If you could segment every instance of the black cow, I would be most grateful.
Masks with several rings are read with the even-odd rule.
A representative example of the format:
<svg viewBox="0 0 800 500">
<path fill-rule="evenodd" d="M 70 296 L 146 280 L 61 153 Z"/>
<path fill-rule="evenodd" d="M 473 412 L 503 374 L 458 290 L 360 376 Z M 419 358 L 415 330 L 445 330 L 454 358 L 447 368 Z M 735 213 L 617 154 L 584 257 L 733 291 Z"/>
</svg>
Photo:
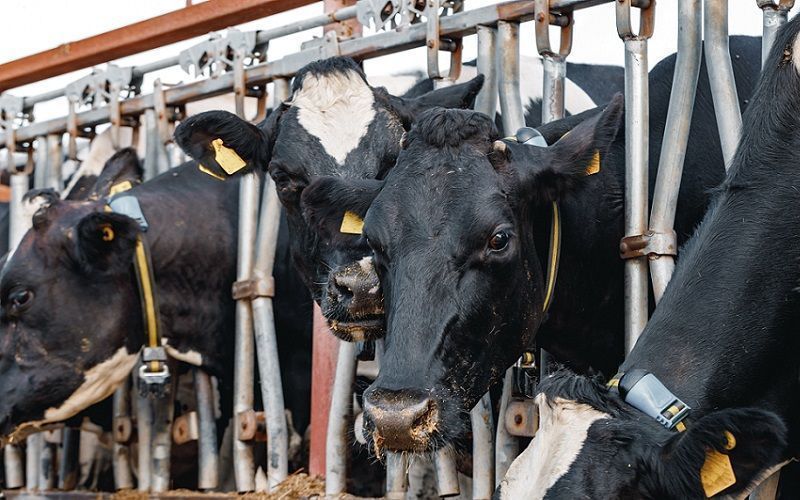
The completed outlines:
<svg viewBox="0 0 800 500">
<path fill-rule="evenodd" d="M 139 231 L 138 223 L 123 215 L 104 211 L 105 200 L 77 202 L 53 199 L 34 216 L 34 224 L 1 272 L 0 291 L 0 436 L 8 436 L 18 425 L 63 420 L 111 394 L 117 385 L 128 375 L 145 340 L 135 276 L 132 269 L 133 244 Z M 220 379 L 222 392 L 229 394 L 232 382 L 234 305 L 230 287 L 235 279 L 238 182 L 223 183 L 203 174 L 192 161 L 128 191 L 138 199 L 150 226 L 148 230 L 164 341 L 171 357 L 201 367 Z M 285 220 L 281 222 L 275 268 L 276 292 L 275 311 L 286 402 L 301 433 L 309 418 L 311 301 L 304 286 L 290 265 Z M 223 397 L 225 414 L 230 415 L 230 397 Z M 98 186 L 108 186 L 99 179 Z"/>
<path fill-rule="evenodd" d="M 622 101 L 616 98 L 606 109 L 587 112 L 540 128 L 551 147 L 539 148 L 504 142 L 502 152 L 492 149 L 498 133 L 490 119 L 475 112 L 437 110 L 426 113 L 409 133 L 395 167 L 384 182 L 320 179 L 303 196 L 332 211 L 368 209 L 363 233 L 373 250 L 387 310 L 387 334 L 381 374 L 365 395 L 365 422 L 371 437 L 390 449 L 430 451 L 463 435 L 468 423 L 467 412 L 523 351 L 530 349 L 543 316 L 543 264 L 547 259 L 551 202 L 558 200 L 562 216 L 562 255 L 553 304 L 536 342 L 578 369 L 594 368 L 611 374 L 623 356 L 623 264 L 617 252 L 623 232 L 624 167 L 624 133 L 618 131 L 622 122 Z M 705 70 L 698 90 L 676 223 L 680 243 L 686 240 L 706 209 L 709 189 L 717 185 L 725 174 Z M 674 64 L 672 57 L 651 71 L 650 158 L 651 190 L 655 180 Z M 758 70 L 759 39 L 732 38 L 735 66 L 740 97 L 749 97 Z M 601 171 L 588 177 L 584 173 L 598 152 Z"/>
<path fill-rule="evenodd" d="M 691 407 L 683 434 L 668 430 L 622 401 L 618 391 L 576 375 L 558 374 L 545 381 L 537 398 L 542 424 L 530 448 L 518 459 L 499 488 L 498 498 L 704 498 L 713 494 L 701 478 L 711 454 L 724 467 L 727 460 L 734 473 L 718 486 L 720 494 L 740 498 L 773 467 L 799 454 L 800 437 L 799 337 L 800 301 L 797 288 L 800 281 L 800 191 L 797 187 L 800 162 L 800 17 L 796 17 L 778 33 L 752 101 L 744 116 L 741 141 L 729 172 L 696 233 L 683 250 L 670 284 L 636 345 L 619 369 L 619 387 L 627 390 L 627 402 L 640 374 L 651 373 L 673 394 Z M 537 469 L 545 455 L 546 469 Z"/>
</svg>

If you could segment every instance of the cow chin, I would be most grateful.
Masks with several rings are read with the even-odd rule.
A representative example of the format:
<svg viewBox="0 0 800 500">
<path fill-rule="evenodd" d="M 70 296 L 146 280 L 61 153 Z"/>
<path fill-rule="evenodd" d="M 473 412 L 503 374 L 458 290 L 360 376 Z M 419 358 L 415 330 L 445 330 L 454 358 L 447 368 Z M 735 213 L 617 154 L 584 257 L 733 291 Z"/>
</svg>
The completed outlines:
<svg viewBox="0 0 800 500">
<path fill-rule="evenodd" d="M 328 324 L 332 333 L 338 338 L 344 341 L 351 342 L 360 342 L 374 340 L 381 338 L 385 331 L 383 315 L 373 315 L 365 318 L 348 320 L 348 321 L 333 319 L 328 319 Z"/>
</svg>

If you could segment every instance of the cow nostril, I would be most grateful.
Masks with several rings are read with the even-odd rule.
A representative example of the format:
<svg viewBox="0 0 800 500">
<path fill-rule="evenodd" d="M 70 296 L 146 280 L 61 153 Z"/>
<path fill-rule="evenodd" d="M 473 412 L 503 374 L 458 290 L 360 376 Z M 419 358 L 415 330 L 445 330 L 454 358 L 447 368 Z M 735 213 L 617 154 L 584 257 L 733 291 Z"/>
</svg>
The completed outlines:
<svg viewBox="0 0 800 500">
<path fill-rule="evenodd" d="M 376 446 L 382 446 L 394 451 L 423 451 L 428 448 L 433 434 L 438 430 L 439 418 L 437 406 L 433 400 L 427 397 L 409 397 L 401 393 L 394 393 L 378 396 L 372 393 L 365 400 L 365 416 L 374 430 L 372 434 L 373 439 L 379 438 L 380 445 L 376 441 Z"/>
<path fill-rule="evenodd" d="M 353 297 L 353 292 L 351 288 L 346 281 L 339 276 L 335 276 L 331 284 L 331 295 L 337 299 L 341 302 L 351 300 Z"/>
</svg>

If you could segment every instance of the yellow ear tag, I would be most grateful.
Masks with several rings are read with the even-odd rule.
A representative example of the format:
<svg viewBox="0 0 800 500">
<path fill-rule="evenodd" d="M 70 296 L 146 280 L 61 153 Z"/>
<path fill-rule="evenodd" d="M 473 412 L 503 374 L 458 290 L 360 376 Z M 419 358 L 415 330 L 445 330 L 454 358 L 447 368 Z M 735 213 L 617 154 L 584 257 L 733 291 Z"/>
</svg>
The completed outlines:
<svg viewBox="0 0 800 500">
<path fill-rule="evenodd" d="M 102 228 L 102 237 L 103 241 L 108 242 L 113 241 L 115 235 L 113 230 L 111 226 L 107 225 L 103 225 Z"/>
<path fill-rule="evenodd" d="M 234 150 L 224 146 L 222 139 L 217 138 L 211 143 L 215 151 L 215 160 L 228 175 L 231 175 L 245 167 L 246 163 Z"/>
<path fill-rule="evenodd" d="M 362 234 L 364 222 L 362 218 L 353 212 L 349 211 L 345 211 L 340 228 L 340 233 L 351 234 Z"/>
<path fill-rule="evenodd" d="M 217 174 L 206 167 L 199 163 L 198 164 L 198 168 L 201 172 L 205 173 L 214 178 L 218 180 L 224 181 L 227 180 L 223 177 Z"/>
<path fill-rule="evenodd" d="M 706 452 L 706 458 L 700 473 L 701 482 L 705 493 L 707 497 L 712 497 L 720 492 L 736 483 L 736 478 L 728 455 L 719 452 L 715 450 L 710 450 Z M 727 441 L 725 448 L 730 451 L 737 445 L 734 436 L 726 430 L 725 434 Z"/>
<path fill-rule="evenodd" d="M 126 180 L 122 182 L 115 184 L 109 189 L 109 195 L 112 196 L 119 193 L 127 191 L 133 187 L 131 182 Z"/>
<path fill-rule="evenodd" d="M 585 171 L 585 175 L 588 176 L 593 175 L 599 172 L 601 168 L 600 159 L 600 154 L 598 150 L 595 150 L 594 154 L 590 162 Z"/>
</svg>

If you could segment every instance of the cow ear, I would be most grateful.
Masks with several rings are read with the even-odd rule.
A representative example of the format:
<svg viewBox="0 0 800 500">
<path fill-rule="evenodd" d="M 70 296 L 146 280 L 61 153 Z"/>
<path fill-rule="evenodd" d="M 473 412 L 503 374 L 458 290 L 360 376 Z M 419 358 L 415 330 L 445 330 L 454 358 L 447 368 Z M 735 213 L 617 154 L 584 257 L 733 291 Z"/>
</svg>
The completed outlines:
<svg viewBox="0 0 800 500">
<path fill-rule="evenodd" d="M 390 96 L 391 104 L 400 117 L 406 130 L 410 129 L 411 125 L 419 114 L 427 109 L 434 107 L 469 109 L 474 107 L 475 100 L 484 83 L 484 76 L 480 74 L 473 79 L 463 83 L 440 88 L 431 91 L 417 97 L 409 98 Z"/>
<path fill-rule="evenodd" d="M 772 469 L 786 459 L 788 452 L 788 432 L 784 423 L 773 413 L 758 409 L 745 408 L 720 410 L 688 424 L 687 430 L 675 436 L 662 447 L 656 458 L 656 463 L 652 470 L 657 471 L 658 488 L 674 497 L 704 498 L 721 494 L 739 497 L 747 492 L 770 473 Z"/>
<path fill-rule="evenodd" d="M 623 100 L 621 94 L 617 94 L 608 105 L 603 112 L 581 122 L 552 145 L 548 147 L 529 146 L 506 140 L 496 141 L 490 159 L 497 169 L 508 169 L 513 172 L 523 194 L 541 202 L 557 201 L 573 190 L 584 177 L 597 172 L 608 154 L 619 129 L 623 112 Z"/>
<path fill-rule="evenodd" d="M 135 220 L 124 215 L 107 212 L 94 212 L 81 219 L 77 226 L 77 254 L 76 259 L 81 269 L 87 274 L 112 274 L 128 270 L 131 264 L 137 237 L 140 232 L 140 226 Z"/>
<path fill-rule="evenodd" d="M 305 219 L 324 237 L 330 237 L 337 234 L 362 234 L 363 219 L 370 206 L 381 190 L 385 181 L 370 179 L 349 179 L 325 176 L 316 179 L 302 191 L 301 204 Z"/>
<path fill-rule="evenodd" d="M 266 169 L 271 155 L 272 140 L 279 118 L 286 106 L 282 104 L 279 108 L 274 110 L 262 123 L 257 126 L 227 111 L 211 111 L 192 116 L 183 121 L 176 129 L 174 135 L 175 141 L 184 152 L 199 163 L 201 170 L 215 177 L 224 179 L 229 176 L 247 173 L 256 168 Z"/>
<path fill-rule="evenodd" d="M 116 186 L 122 186 L 128 183 L 125 187 L 129 188 L 141 183 L 143 176 L 143 168 L 135 149 L 131 148 L 125 148 L 115 153 L 105 164 L 103 169 L 89 193 L 88 199 L 94 200 L 104 198 L 110 195 L 112 190 Z"/>
</svg>

